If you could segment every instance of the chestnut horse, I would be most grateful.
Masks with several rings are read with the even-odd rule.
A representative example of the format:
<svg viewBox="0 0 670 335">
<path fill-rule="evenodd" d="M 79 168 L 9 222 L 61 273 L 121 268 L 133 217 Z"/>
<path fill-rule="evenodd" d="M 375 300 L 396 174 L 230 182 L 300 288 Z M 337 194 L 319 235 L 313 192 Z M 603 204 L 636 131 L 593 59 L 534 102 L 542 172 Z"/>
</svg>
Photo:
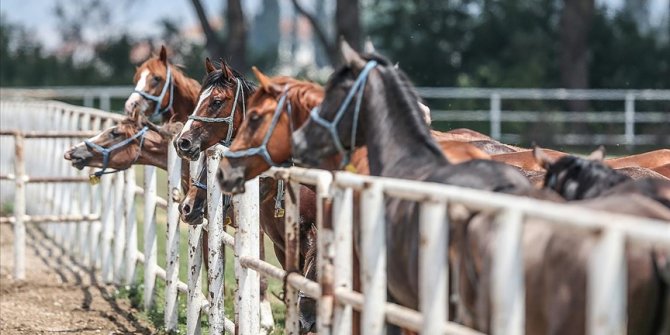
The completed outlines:
<svg viewBox="0 0 670 335">
<path fill-rule="evenodd" d="M 166 48 L 162 46 L 159 55 L 148 59 L 137 68 L 133 80 L 135 86 L 134 91 L 125 102 L 125 114 L 130 115 L 143 115 L 150 118 L 160 117 L 163 122 L 185 122 L 188 115 L 194 108 L 200 86 L 198 82 L 188 77 L 176 66 L 169 63 Z"/>
</svg>

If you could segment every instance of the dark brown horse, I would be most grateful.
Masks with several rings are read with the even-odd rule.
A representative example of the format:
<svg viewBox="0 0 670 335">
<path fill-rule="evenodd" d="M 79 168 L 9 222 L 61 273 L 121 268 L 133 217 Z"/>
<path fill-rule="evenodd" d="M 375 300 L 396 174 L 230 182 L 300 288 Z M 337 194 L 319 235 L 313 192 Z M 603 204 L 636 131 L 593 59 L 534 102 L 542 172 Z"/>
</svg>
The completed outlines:
<svg viewBox="0 0 670 335">
<path fill-rule="evenodd" d="M 301 162 L 311 166 L 318 165 L 322 160 L 360 145 L 367 145 L 370 170 L 371 175 L 436 182 L 502 192 L 514 193 L 531 188 L 527 179 L 513 168 L 504 164 L 487 160 L 473 160 L 455 165 L 450 164 L 433 138 L 416 103 L 418 96 L 403 73 L 393 68 L 388 61 L 377 55 L 361 56 L 343 43 L 342 50 L 346 65 L 333 74 L 326 87 L 326 95 L 321 105 L 312 118 L 293 134 L 293 155 Z M 386 202 L 387 259 L 393 259 L 387 265 L 388 290 L 395 301 L 411 308 L 418 308 L 418 207 L 416 203 L 389 198 Z M 360 111 L 356 106 L 360 103 Z M 358 111 L 359 117 L 355 120 Z"/>
<path fill-rule="evenodd" d="M 169 63 L 166 48 L 162 46 L 159 55 L 148 59 L 137 68 L 133 80 L 135 87 L 134 91 L 125 102 L 125 111 L 127 115 L 135 115 L 139 114 L 149 117 L 160 117 L 162 121 L 177 122 L 185 122 L 187 117 L 194 107 L 200 87 L 198 82 L 184 75 L 178 67 Z"/>
</svg>

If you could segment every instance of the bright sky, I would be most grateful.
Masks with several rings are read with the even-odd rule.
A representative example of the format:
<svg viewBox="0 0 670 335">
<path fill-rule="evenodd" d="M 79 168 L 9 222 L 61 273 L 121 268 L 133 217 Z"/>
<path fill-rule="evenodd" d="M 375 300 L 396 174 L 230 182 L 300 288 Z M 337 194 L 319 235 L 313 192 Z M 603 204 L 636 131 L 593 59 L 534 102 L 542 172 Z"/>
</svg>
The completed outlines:
<svg viewBox="0 0 670 335">
<path fill-rule="evenodd" d="M 190 0 L 105 0 L 119 5 L 115 6 L 113 15 L 116 26 L 123 27 L 131 33 L 137 32 L 139 36 L 156 33 L 158 29 L 157 23 L 164 18 L 168 18 L 187 26 L 197 25 L 197 19 Z M 10 22 L 18 22 L 35 32 L 39 40 L 43 41 L 48 48 L 53 48 L 60 42 L 55 30 L 57 22 L 53 13 L 57 0 L 0 0 L 0 10 Z M 668 16 L 668 0 L 649 0 L 651 7 L 651 22 L 656 23 Z M 209 14 L 221 13 L 223 0 L 201 0 Z M 243 3 L 248 14 L 256 13 L 261 0 L 244 0 Z M 600 4 L 606 4 L 612 8 L 619 8 L 625 0 L 595 0 Z M 283 8 L 287 7 L 288 0 L 281 0 Z M 64 0 L 66 4 L 70 0 Z M 88 32 L 93 35 L 96 32 Z"/>
</svg>

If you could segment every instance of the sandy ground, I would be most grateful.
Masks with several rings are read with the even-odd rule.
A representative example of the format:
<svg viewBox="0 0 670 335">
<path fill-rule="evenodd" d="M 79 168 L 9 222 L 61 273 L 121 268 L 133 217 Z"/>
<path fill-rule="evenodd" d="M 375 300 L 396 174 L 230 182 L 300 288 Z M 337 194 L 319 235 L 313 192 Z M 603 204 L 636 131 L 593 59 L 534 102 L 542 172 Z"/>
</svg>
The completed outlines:
<svg viewBox="0 0 670 335">
<path fill-rule="evenodd" d="M 149 324 L 134 317 L 137 313 L 129 304 L 127 300 L 110 298 L 115 288 L 98 282 L 93 274 L 83 269 L 76 264 L 51 242 L 46 240 L 40 231 L 29 229 L 27 238 L 26 259 L 26 280 L 19 282 L 13 279 L 12 231 L 10 225 L 0 225 L 0 334 L 152 334 L 156 332 Z"/>
</svg>

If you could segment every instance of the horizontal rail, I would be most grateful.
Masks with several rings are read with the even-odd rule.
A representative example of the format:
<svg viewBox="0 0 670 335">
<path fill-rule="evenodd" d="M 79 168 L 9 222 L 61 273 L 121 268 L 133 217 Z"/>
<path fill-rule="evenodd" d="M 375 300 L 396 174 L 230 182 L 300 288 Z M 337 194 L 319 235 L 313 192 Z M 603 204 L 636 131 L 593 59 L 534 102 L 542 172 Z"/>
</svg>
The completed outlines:
<svg viewBox="0 0 670 335">
<path fill-rule="evenodd" d="M 85 138 L 92 137 L 100 133 L 99 131 L 32 131 L 10 130 L 2 129 L 4 130 L 0 130 L 0 136 L 22 136 L 27 139 L 32 138 Z"/>
<path fill-rule="evenodd" d="M 582 112 L 560 111 L 539 111 L 501 110 L 501 122 L 574 122 L 597 123 L 623 123 L 627 121 L 623 111 Z M 468 122 L 479 121 L 490 121 L 490 110 L 431 110 L 431 117 L 432 121 L 464 121 Z M 666 112 L 636 112 L 634 120 L 637 123 L 647 123 L 670 122 L 670 113 Z"/>
<path fill-rule="evenodd" d="M 612 213 L 565 204 L 554 203 L 528 198 L 434 183 L 395 179 L 391 179 L 359 175 L 347 172 L 336 172 L 334 181 L 336 185 L 361 190 L 365 189 L 370 182 L 382 183 L 385 194 L 407 200 L 420 202 L 429 200 L 457 202 L 478 210 L 490 210 L 495 211 L 504 209 L 521 211 L 526 217 L 531 217 L 547 220 L 553 223 L 567 224 L 577 228 L 586 229 L 597 232 L 605 228 L 621 230 L 633 239 L 650 241 L 660 243 L 670 244 L 670 225 L 662 221 Z"/>
<path fill-rule="evenodd" d="M 435 87 L 417 87 L 416 89 L 420 96 L 424 98 L 455 99 L 487 99 L 496 93 L 502 99 L 547 100 L 625 100 L 627 95 L 631 95 L 638 100 L 670 100 L 670 90 L 662 90 L 648 89 L 638 90 L 616 89 L 560 89 L 514 88 L 457 88 Z"/>
<path fill-rule="evenodd" d="M 27 223 L 78 223 L 100 221 L 100 216 L 96 214 L 82 215 L 68 214 L 70 215 L 23 215 L 23 221 Z M 17 219 L 13 216 L 5 216 L 0 218 L 0 224 L 13 224 Z"/>
</svg>

